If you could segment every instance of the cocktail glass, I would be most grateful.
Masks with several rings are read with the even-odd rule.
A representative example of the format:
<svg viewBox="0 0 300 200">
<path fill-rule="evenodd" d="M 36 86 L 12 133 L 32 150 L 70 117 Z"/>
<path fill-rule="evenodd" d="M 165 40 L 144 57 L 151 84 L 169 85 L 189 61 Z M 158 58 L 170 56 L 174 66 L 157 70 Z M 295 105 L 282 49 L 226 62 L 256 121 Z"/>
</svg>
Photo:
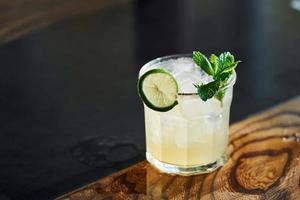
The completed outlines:
<svg viewBox="0 0 300 200">
<path fill-rule="evenodd" d="M 205 102 L 198 96 L 196 92 L 185 92 L 181 90 L 178 94 L 178 105 L 166 112 L 161 112 L 155 111 L 149 108 L 144 104 L 146 140 L 146 157 L 148 161 L 162 172 L 183 175 L 191 175 L 211 172 L 224 164 L 227 158 L 226 152 L 228 141 L 229 123 L 230 107 L 232 99 L 233 88 L 236 78 L 235 72 L 231 77 L 228 85 L 224 90 L 225 95 L 222 102 L 214 98 L 210 99 Z M 186 88 L 186 84 L 192 84 L 196 70 L 201 71 L 199 68 L 192 69 L 190 65 L 192 61 L 191 55 L 173 55 L 155 59 L 145 64 L 140 70 L 139 77 L 151 69 L 160 68 L 164 68 L 170 72 L 175 78 L 179 84 L 179 88 Z M 188 60 L 186 70 L 183 62 L 179 62 L 179 60 Z M 178 61 L 180 66 L 175 65 Z"/>
</svg>

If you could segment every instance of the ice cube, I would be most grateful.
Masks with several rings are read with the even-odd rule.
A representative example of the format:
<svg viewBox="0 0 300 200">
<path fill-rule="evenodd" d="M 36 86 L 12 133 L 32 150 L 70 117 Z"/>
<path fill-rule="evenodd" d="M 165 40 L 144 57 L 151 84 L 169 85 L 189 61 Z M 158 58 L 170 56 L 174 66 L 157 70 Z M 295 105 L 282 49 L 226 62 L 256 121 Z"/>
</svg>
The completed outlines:
<svg viewBox="0 0 300 200">
<path fill-rule="evenodd" d="M 221 103 L 218 100 L 214 99 L 210 99 L 205 102 L 201 100 L 199 96 L 195 95 L 192 96 L 180 96 L 179 95 L 177 108 L 179 112 L 182 116 L 188 120 L 191 119 L 208 116 L 213 116 L 217 115 L 223 111 L 225 107 L 221 107 Z"/>
<path fill-rule="evenodd" d="M 140 72 L 140 76 L 141 75 L 147 71 L 148 71 L 155 68 L 162 68 L 166 70 L 172 74 L 175 78 L 178 84 L 180 93 L 196 93 L 197 91 L 193 84 L 199 84 L 204 83 L 204 84 L 209 82 L 212 81 L 212 77 L 208 75 L 195 64 L 192 58 L 187 57 L 183 57 L 181 58 L 165 60 L 155 64 L 147 66 L 146 68 L 142 68 Z"/>
<path fill-rule="evenodd" d="M 197 92 L 197 91 L 194 85 L 192 84 L 196 84 L 200 82 L 201 81 L 200 77 L 194 74 L 187 72 L 184 72 L 177 74 L 175 77 L 179 86 L 179 92 L 184 93 L 193 93 Z"/>
</svg>

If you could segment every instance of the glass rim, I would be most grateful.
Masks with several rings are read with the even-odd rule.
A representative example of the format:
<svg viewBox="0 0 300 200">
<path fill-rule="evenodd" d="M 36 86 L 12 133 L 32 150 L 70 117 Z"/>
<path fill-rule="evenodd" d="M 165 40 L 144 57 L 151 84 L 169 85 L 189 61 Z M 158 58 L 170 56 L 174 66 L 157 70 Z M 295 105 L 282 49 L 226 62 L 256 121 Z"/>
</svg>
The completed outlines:
<svg viewBox="0 0 300 200">
<path fill-rule="evenodd" d="M 164 56 L 163 56 L 153 59 L 146 63 L 141 67 L 139 72 L 139 76 L 141 76 L 141 70 L 143 70 L 143 69 L 156 64 L 163 61 L 171 59 L 184 58 L 192 58 L 192 54 L 190 53 L 186 53 L 182 54 L 175 54 Z M 235 84 L 237 75 L 235 71 L 234 71 L 233 75 L 230 77 L 229 82 L 222 90 L 225 90 L 231 87 Z M 178 96 L 198 96 L 198 93 L 190 93 L 180 92 L 179 91 Z M 176 81 L 176 77 L 174 77 L 175 79 Z M 147 72 L 146 70 L 144 73 Z"/>
</svg>

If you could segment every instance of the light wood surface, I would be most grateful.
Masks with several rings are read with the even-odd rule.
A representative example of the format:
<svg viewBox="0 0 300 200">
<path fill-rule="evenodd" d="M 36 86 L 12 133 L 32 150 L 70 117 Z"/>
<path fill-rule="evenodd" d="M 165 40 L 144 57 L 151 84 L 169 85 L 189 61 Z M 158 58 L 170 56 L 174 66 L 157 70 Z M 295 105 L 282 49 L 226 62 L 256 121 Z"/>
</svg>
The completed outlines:
<svg viewBox="0 0 300 200">
<path fill-rule="evenodd" d="M 223 167 L 212 173 L 208 174 L 186 177 L 169 175 L 160 173 L 144 161 L 114 174 L 69 193 L 56 200 L 87 200 L 110 199 L 218 199 L 227 200 L 236 199 L 245 199 L 249 200 L 254 199 L 300 199 L 300 96 L 290 101 L 258 114 L 250 117 L 230 127 L 230 140 L 229 151 L 230 159 Z"/>
<path fill-rule="evenodd" d="M 105 8 L 109 6 L 118 3 L 127 2 L 130 0 L 0 0 L 0 44 L 19 38 L 33 31 L 49 25 L 55 22 L 63 20 L 74 16 L 80 14 L 86 13 L 97 10 Z"/>
</svg>

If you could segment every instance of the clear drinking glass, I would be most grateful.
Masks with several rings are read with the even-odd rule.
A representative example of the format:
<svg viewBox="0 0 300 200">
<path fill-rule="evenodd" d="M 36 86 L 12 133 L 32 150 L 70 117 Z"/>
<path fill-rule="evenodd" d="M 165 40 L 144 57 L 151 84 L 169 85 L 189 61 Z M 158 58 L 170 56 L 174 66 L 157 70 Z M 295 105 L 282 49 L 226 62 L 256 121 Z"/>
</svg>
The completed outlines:
<svg viewBox="0 0 300 200">
<path fill-rule="evenodd" d="M 197 93 L 186 93 L 181 91 L 178 94 L 178 105 L 166 112 L 161 112 L 155 111 L 144 105 L 146 140 L 146 157 L 148 161 L 162 172 L 184 175 L 190 175 L 210 172 L 223 165 L 226 160 L 226 152 L 228 141 L 229 121 L 230 107 L 232 99 L 233 88 L 236 78 L 235 72 L 230 79 L 228 86 L 224 89 L 225 95 L 222 103 L 214 98 L 210 99 L 205 102 L 201 100 Z M 191 55 L 173 55 L 155 59 L 145 64 L 140 71 L 139 76 L 143 75 L 148 70 L 156 68 L 161 68 L 165 61 L 178 59 L 183 58 L 191 58 Z M 185 73 L 185 79 L 189 79 L 189 72 L 184 72 L 184 66 L 181 66 L 180 71 L 172 70 L 172 66 L 165 66 L 177 80 Z M 184 86 L 179 83 L 179 88 Z M 195 76 L 191 72 L 190 76 Z"/>
</svg>

